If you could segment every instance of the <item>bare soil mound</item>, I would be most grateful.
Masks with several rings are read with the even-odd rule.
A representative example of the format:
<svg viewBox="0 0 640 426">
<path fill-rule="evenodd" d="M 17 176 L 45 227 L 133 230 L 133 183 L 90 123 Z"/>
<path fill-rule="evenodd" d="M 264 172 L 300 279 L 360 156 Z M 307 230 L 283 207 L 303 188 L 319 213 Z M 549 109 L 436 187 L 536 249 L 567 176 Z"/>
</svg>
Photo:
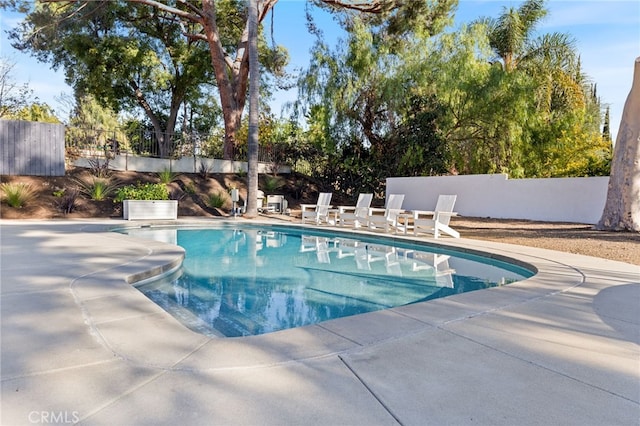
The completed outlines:
<svg viewBox="0 0 640 426">
<path fill-rule="evenodd" d="M 1 176 L 2 182 L 18 182 L 28 184 L 35 193 L 22 208 L 11 208 L 3 202 L 0 209 L 0 219 L 42 219 L 122 217 L 121 204 L 113 202 L 113 195 L 104 201 L 94 201 L 85 196 L 79 196 L 77 206 L 71 213 L 64 213 L 60 206 L 60 190 L 78 187 L 78 180 L 90 181 L 94 177 L 89 169 L 81 168 L 74 168 L 67 171 L 66 176 L 56 177 L 34 176 Z M 233 174 L 210 174 L 205 177 L 198 174 L 183 174 L 177 175 L 176 179 L 169 186 L 172 197 L 179 200 L 178 216 L 226 216 L 231 209 L 231 202 L 228 198 L 226 205 L 221 208 L 212 208 L 208 206 L 207 199 L 210 194 L 228 194 L 229 187 L 238 187 L 242 199 L 246 199 L 246 185 L 244 177 Z M 302 186 L 300 182 L 301 178 L 294 175 L 282 175 L 280 178 L 282 186 L 277 192 L 284 194 L 292 208 L 296 208 L 300 202 L 313 202 L 317 192 L 315 186 L 307 182 Z M 110 181 L 118 186 L 159 181 L 158 174 L 126 171 L 110 171 L 109 176 Z"/>
</svg>

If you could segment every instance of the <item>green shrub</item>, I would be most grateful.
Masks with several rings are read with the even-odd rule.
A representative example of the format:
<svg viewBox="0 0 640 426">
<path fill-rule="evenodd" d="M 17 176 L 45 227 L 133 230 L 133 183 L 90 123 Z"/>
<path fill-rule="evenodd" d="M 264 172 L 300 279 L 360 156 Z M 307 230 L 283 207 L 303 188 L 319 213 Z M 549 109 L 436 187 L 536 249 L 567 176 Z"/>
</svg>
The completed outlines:
<svg viewBox="0 0 640 426">
<path fill-rule="evenodd" d="M 93 177 L 88 181 L 78 179 L 77 182 L 81 193 L 92 200 L 101 201 L 112 195 L 117 188 L 117 185 L 112 183 L 109 179 L 105 178 Z"/>
<path fill-rule="evenodd" d="M 22 207 L 35 197 L 35 193 L 29 184 L 19 183 L 2 183 L 0 187 L 3 193 L 2 200 L 6 202 L 9 206 L 16 208 L 20 208 Z"/>
<path fill-rule="evenodd" d="M 160 182 L 166 185 L 171 183 L 176 180 L 180 173 L 176 172 L 174 172 L 168 169 L 165 169 L 157 173 L 158 176 L 160 180 Z"/>
<path fill-rule="evenodd" d="M 206 205 L 211 208 L 223 208 L 226 203 L 228 199 L 226 192 L 219 191 L 214 193 L 208 194 L 205 200 Z"/>
<path fill-rule="evenodd" d="M 159 183 L 147 183 L 143 184 L 139 182 L 135 185 L 128 185 L 117 189 L 115 198 L 114 199 L 115 202 L 120 202 L 124 200 L 169 200 L 169 192 L 165 184 Z"/>
</svg>

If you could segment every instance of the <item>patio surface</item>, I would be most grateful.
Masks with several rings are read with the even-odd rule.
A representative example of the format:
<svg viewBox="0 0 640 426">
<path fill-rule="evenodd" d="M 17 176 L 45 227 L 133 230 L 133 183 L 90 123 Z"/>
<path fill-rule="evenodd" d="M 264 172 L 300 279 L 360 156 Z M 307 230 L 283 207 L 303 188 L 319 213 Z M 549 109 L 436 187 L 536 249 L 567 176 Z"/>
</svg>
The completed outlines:
<svg viewBox="0 0 640 426">
<path fill-rule="evenodd" d="M 5 221 L 1 221 L 0 294 L 2 398 L 0 424 L 5 425 L 55 424 L 118 425 L 400 425 L 639 425 L 640 412 L 640 266 L 567 253 L 483 241 L 442 239 L 441 244 L 504 255 L 533 265 L 540 271 L 533 278 L 514 284 L 264 335 L 241 338 L 212 339 L 188 330 L 128 283 L 179 265 L 183 254 L 178 247 L 105 231 L 106 227 L 126 223 L 118 220 L 74 221 Z"/>
</svg>

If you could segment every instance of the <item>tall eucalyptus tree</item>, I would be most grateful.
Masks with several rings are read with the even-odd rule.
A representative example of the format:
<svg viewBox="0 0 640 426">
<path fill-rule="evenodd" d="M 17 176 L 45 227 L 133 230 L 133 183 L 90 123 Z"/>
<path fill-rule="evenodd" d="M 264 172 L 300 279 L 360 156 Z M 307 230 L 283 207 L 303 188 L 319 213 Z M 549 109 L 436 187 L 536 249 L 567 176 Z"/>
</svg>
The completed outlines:
<svg viewBox="0 0 640 426">
<path fill-rule="evenodd" d="M 604 230 L 623 230 L 640 232 L 640 57 L 635 59 L 632 85 L 624 107 L 614 150 L 614 154 L 605 206 L 597 228 Z"/>
</svg>

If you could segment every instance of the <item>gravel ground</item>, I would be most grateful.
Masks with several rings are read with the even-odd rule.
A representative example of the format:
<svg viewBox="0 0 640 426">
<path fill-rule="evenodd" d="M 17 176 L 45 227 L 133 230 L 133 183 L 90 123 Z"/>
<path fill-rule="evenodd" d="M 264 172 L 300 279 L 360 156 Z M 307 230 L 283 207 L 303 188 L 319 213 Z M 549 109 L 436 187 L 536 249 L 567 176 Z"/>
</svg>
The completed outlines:
<svg viewBox="0 0 640 426">
<path fill-rule="evenodd" d="M 460 232 L 462 237 L 483 240 L 487 240 L 549 249 L 615 260 L 633 264 L 640 265 L 640 233 L 634 232 L 612 232 L 598 231 L 591 225 L 568 223 L 555 223 L 514 220 L 471 218 L 453 218 L 452 227 Z"/>
<path fill-rule="evenodd" d="M 547 222 L 507 219 L 472 218 L 459 216 L 452 218 L 451 226 L 461 233 L 461 237 L 542 248 L 579 254 L 602 258 L 640 265 L 640 232 L 616 232 L 596 231 L 592 225 L 586 224 Z M 291 217 L 280 216 L 283 220 L 296 221 L 300 219 L 300 211 L 294 210 Z"/>
</svg>

